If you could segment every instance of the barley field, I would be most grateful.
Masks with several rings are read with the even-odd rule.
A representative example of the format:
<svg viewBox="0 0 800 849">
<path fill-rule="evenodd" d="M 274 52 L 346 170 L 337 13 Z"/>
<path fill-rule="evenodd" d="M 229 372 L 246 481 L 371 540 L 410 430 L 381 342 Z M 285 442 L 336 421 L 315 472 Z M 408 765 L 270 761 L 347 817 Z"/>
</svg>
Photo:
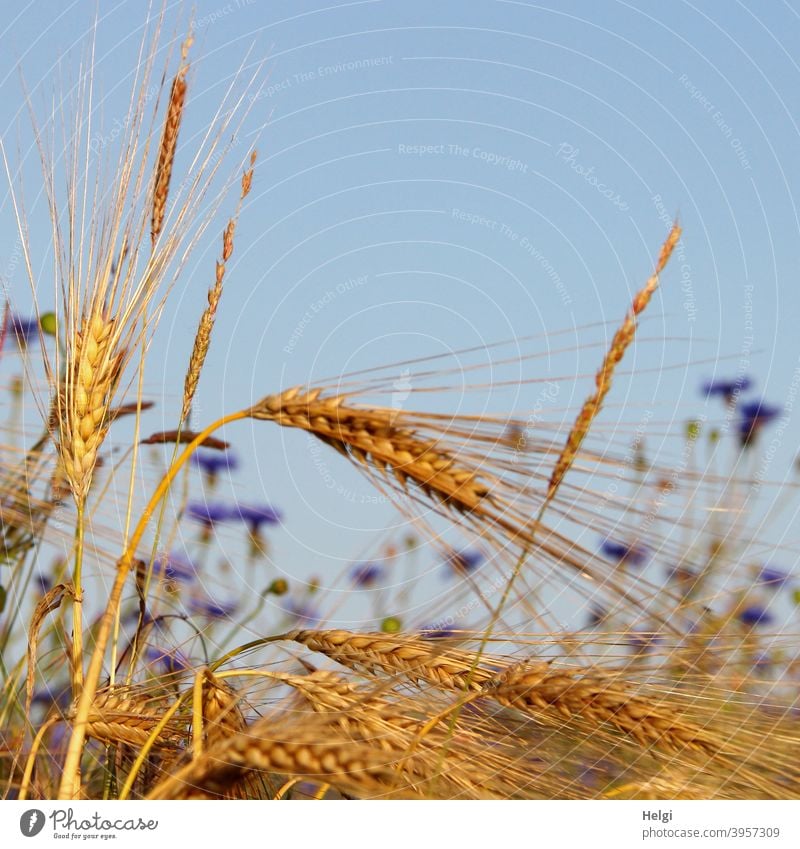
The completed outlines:
<svg viewBox="0 0 800 849">
<path fill-rule="evenodd" d="M 403 180 L 365 164 L 363 202 L 295 161 L 297 206 L 271 220 L 284 174 L 277 141 L 319 80 L 394 72 L 409 56 L 349 49 L 299 72 L 280 64 L 294 30 L 256 31 L 267 11 L 243 0 L 217 8 L 126 7 L 118 80 L 97 71 L 107 32 L 87 6 L 72 10 L 85 36 L 43 81 L 17 78 L 19 114 L 2 138 L 5 238 L 9 245 L 0 336 L 0 475 L 0 794 L 6 800 L 351 799 L 800 799 L 800 585 L 793 403 L 800 380 L 789 370 L 783 397 L 758 392 L 756 368 L 797 358 L 797 341 L 752 340 L 746 353 L 716 330 L 728 293 L 712 305 L 688 258 L 704 235 L 691 192 L 661 200 L 658 167 L 650 168 L 638 240 L 599 248 L 589 212 L 579 253 L 591 288 L 558 271 L 558 240 L 536 240 L 532 220 L 547 215 L 553 180 L 522 184 L 541 172 L 512 152 L 420 133 L 425 121 L 456 121 L 411 78 L 407 88 L 417 134 L 397 130 L 392 153 L 422 169 Z M 551 139 L 549 157 L 563 185 L 607 216 L 638 216 L 631 188 L 612 186 L 570 136 Z M 518 191 L 529 233 L 467 198 L 468 183 L 446 169 L 466 159 L 487 194 Z M 676 69 L 676 86 L 739 171 L 746 166 L 699 85 Z M 325 118 L 335 93 L 326 92 L 306 142 L 325 145 L 326 133 L 364 131 L 375 105 Z M 397 218 L 400 208 L 441 214 L 460 235 L 458 270 L 448 279 L 448 238 Z M 503 287 L 518 260 L 537 278 L 541 296 L 506 295 Z M 322 18 L 299 34 L 314 45 L 338 34 L 343 17 Z M 333 142 L 319 155 L 335 173 L 347 157 Z M 426 84 L 450 97 L 458 89 L 432 72 Z M 342 261 L 380 248 L 380 266 Z M 224 40 L 227 27 L 244 27 L 251 40 Z M 371 217 L 375 233 L 343 227 Z M 492 262 L 476 246 L 495 238 Z M 453 30 L 470 39 L 468 14 Z M 506 120 L 487 107 L 479 122 Z M 622 116 L 609 135 L 630 131 Z M 340 202 L 319 216 L 312 206 Z"/>
</svg>

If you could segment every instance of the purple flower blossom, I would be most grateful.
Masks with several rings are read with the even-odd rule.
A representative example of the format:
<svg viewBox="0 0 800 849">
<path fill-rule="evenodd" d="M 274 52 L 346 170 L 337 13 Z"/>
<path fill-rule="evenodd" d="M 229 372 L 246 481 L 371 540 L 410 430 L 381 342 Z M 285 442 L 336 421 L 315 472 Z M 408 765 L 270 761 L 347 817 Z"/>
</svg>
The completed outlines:
<svg viewBox="0 0 800 849">
<path fill-rule="evenodd" d="M 274 525 L 279 523 L 282 519 L 282 514 L 277 509 L 265 504 L 261 505 L 248 505 L 238 504 L 229 510 L 229 518 L 240 520 L 248 525 L 252 534 L 257 536 L 262 525 Z"/>
<path fill-rule="evenodd" d="M 781 413 L 781 407 L 770 405 L 760 400 L 745 404 L 740 406 L 738 428 L 741 447 L 746 448 L 753 442 L 761 428 L 775 419 Z"/>
<path fill-rule="evenodd" d="M 445 561 L 445 565 L 456 575 L 467 575 L 475 571 L 484 561 L 484 555 L 479 551 L 475 549 L 464 549 L 459 551 L 452 550 Z"/>
<path fill-rule="evenodd" d="M 740 611 L 738 617 L 743 624 L 751 626 L 766 625 L 772 623 L 773 617 L 766 609 L 758 605 L 752 605 Z"/>
<path fill-rule="evenodd" d="M 619 563 L 639 567 L 644 565 L 649 557 L 649 553 L 647 548 L 637 543 L 630 544 L 606 538 L 601 544 L 601 551 L 606 557 Z"/>
<path fill-rule="evenodd" d="M 657 643 L 662 639 L 656 634 L 650 631 L 633 631 L 628 636 L 628 644 L 635 653 L 639 654 L 643 654 L 652 650 Z"/>
<path fill-rule="evenodd" d="M 719 396 L 723 398 L 729 403 L 742 392 L 746 391 L 751 388 L 753 382 L 752 379 L 746 376 L 741 375 L 731 380 L 719 379 L 707 381 L 702 388 L 706 396 Z"/>
<path fill-rule="evenodd" d="M 373 586 L 383 578 L 384 570 L 378 564 L 370 563 L 363 563 L 354 567 L 351 571 L 350 575 L 353 582 L 356 586 L 363 587 L 369 587 Z"/>
<path fill-rule="evenodd" d="M 587 624 L 586 628 L 594 628 L 604 623 L 608 617 L 608 612 L 600 606 L 593 606 L 589 612 Z"/>
<path fill-rule="evenodd" d="M 134 626 L 138 625 L 140 613 L 138 607 L 127 610 L 122 616 L 121 620 L 124 625 L 129 626 Z M 159 619 L 153 619 L 149 612 L 146 611 L 142 620 L 142 625 L 159 625 Z"/>
<path fill-rule="evenodd" d="M 234 454 L 227 452 L 222 452 L 207 450 L 198 450 L 191 456 L 191 462 L 208 476 L 214 479 L 221 471 L 234 471 L 238 466 L 238 461 Z"/>
<path fill-rule="evenodd" d="M 203 525 L 207 528 L 213 527 L 215 523 L 223 522 L 232 518 L 231 508 L 226 505 L 218 503 L 198 502 L 194 502 L 187 505 L 185 515 L 189 518 Z"/>
<path fill-rule="evenodd" d="M 319 613 L 310 605 L 305 603 L 293 601 L 289 601 L 285 608 L 287 614 L 293 618 L 299 624 L 311 626 L 317 625 L 321 620 Z"/>
<path fill-rule="evenodd" d="M 767 672 L 772 668 L 774 661 L 769 651 L 765 651 L 756 655 L 753 659 L 753 668 L 757 671 L 762 671 Z"/>
<path fill-rule="evenodd" d="M 214 619 L 228 619 L 235 613 L 238 607 L 238 601 L 220 602 L 207 598 L 198 597 L 189 599 L 189 609 L 191 614 L 204 616 Z"/>
<path fill-rule="evenodd" d="M 158 574 L 162 574 L 169 581 L 191 582 L 196 578 L 197 572 L 195 565 L 183 554 L 177 552 L 173 552 L 169 554 L 159 554 L 156 558 L 153 565 L 154 571 Z"/>
<path fill-rule="evenodd" d="M 39 322 L 35 317 L 29 318 L 24 318 L 18 315 L 11 313 L 8 318 L 8 325 L 9 331 L 15 338 L 20 348 L 25 348 L 34 335 L 38 335 L 39 329 Z"/>
<path fill-rule="evenodd" d="M 421 639 L 444 639 L 453 637 L 455 633 L 454 629 L 447 627 L 428 626 L 420 630 Z"/>
<path fill-rule="evenodd" d="M 66 686 L 55 690 L 46 685 L 42 688 L 34 692 L 32 700 L 32 705 L 41 705 L 48 710 L 52 708 L 58 708 L 60 712 L 65 713 L 69 707 L 72 699 L 70 688 Z"/>
<path fill-rule="evenodd" d="M 177 649 L 170 650 L 153 646 L 147 646 L 145 653 L 146 659 L 154 666 L 162 666 L 166 672 L 173 674 L 183 672 L 190 668 L 191 664 L 187 657 Z"/>
<path fill-rule="evenodd" d="M 33 583 L 37 590 L 43 595 L 47 593 L 54 585 L 52 577 L 42 572 L 38 572 L 33 578 Z"/>
<path fill-rule="evenodd" d="M 757 577 L 758 582 L 771 588 L 776 589 L 785 584 L 790 578 L 789 574 L 779 569 L 765 564 L 760 570 Z"/>
</svg>

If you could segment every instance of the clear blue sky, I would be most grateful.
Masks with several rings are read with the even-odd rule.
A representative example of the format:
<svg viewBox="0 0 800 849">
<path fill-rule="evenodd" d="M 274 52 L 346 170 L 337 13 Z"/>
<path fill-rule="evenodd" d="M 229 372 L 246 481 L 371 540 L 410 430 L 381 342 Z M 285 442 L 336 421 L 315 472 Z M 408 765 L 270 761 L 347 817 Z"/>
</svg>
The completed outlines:
<svg viewBox="0 0 800 849">
<path fill-rule="evenodd" d="M 350 2 L 196 0 L 193 78 L 182 144 L 199 132 L 244 56 L 267 61 L 268 78 L 243 131 L 241 153 L 259 131 L 259 161 L 252 195 L 242 215 L 215 339 L 199 394 L 200 418 L 207 420 L 280 388 L 356 368 L 518 336 L 566 329 L 565 344 L 605 341 L 649 271 L 672 216 L 679 213 L 685 235 L 626 364 L 640 376 L 618 381 L 605 416 L 633 428 L 652 410 L 649 443 L 656 447 L 664 430 L 678 433 L 685 418 L 705 411 L 697 386 L 712 374 L 734 375 L 741 361 L 770 402 L 784 405 L 800 362 L 798 271 L 800 264 L 798 117 L 800 113 L 800 7 L 797 3 L 641 2 Z M 286 525 L 276 536 L 276 558 L 292 574 L 323 573 L 331 557 L 346 563 L 395 515 L 387 504 L 359 508 L 327 487 L 303 435 L 243 426 L 229 434 L 248 463 L 236 485 L 285 509 Z M 0 131 L 13 152 L 18 138 L 34 215 L 36 162 L 17 69 L 21 66 L 37 111 L 60 86 L 56 64 L 62 55 L 67 77 L 93 21 L 94 3 L 22 3 L 4 18 L 0 62 Z M 148 373 L 148 390 L 161 402 L 152 429 L 174 426 L 183 372 L 219 244 L 215 236 L 197 251 L 182 289 L 167 307 Z M 116 86 L 132 66 L 146 3 L 103 3 L 97 35 L 98 106 L 109 129 L 125 110 Z M 16 253 L 6 190 L 1 193 L 0 269 L 21 313 L 31 308 L 27 282 Z M 600 348 L 586 347 L 566 365 L 544 359 L 530 364 L 544 375 L 570 369 L 589 375 L 599 362 Z M 785 431 L 767 477 L 782 479 L 797 447 L 797 415 Z M 372 488 L 332 452 L 325 461 L 347 491 L 368 497 Z M 565 382 L 557 406 L 573 412 L 589 387 L 587 380 Z M 597 321 L 612 322 L 608 330 L 574 330 Z M 516 400 L 524 418 L 532 391 Z"/>
</svg>

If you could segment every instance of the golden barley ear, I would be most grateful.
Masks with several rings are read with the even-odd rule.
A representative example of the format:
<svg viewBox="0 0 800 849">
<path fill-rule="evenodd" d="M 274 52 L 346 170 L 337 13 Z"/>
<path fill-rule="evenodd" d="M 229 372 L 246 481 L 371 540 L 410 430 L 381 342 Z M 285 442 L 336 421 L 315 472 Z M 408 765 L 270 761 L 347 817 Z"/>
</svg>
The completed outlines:
<svg viewBox="0 0 800 849">
<path fill-rule="evenodd" d="M 704 729 L 676 714 L 674 710 L 666 708 L 629 692 L 625 684 L 608 675 L 588 670 L 554 669 L 549 663 L 514 665 L 486 688 L 486 693 L 500 703 L 529 714 L 546 723 L 561 719 L 577 719 L 611 726 L 645 747 L 655 746 L 670 752 L 693 750 L 712 756 L 720 752 L 720 741 Z"/>
<path fill-rule="evenodd" d="M 202 694 L 202 705 L 203 731 L 206 745 L 212 747 L 218 743 L 246 729 L 247 723 L 239 705 L 240 697 L 231 687 L 214 676 L 210 671 L 206 671 L 204 676 Z"/>
<path fill-rule="evenodd" d="M 305 720 L 301 723 L 282 722 L 269 715 L 242 732 L 229 737 L 153 788 L 147 799 L 202 799 L 229 796 L 236 785 L 257 773 L 273 773 L 324 782 L 343 792 L 363 797 L 382 796 L 393 792 L 405 796 L 416 796 L 386 761 L 385 755 L 363 744 L 341 738 L 335 727 L 324 716 L 315 721 Z"/>
<path fill-rule="evenodd" d="M 215 281 L 214 285 L 207 293 L 208 304 L 201 317 L 195 337 L 187 371 L 185 378 L 181 414 L 181 424 L 188 419 L 204 363 L 210 344 L 212 332 L 220 300 L 222 295 L 224 278 L 228 261 L 233 253 L 235 228 L 242 203 L 251 190 L 254 168 L 258 152 L 252 151 L 250 159 L 250 166 L 242 176 L 239 203 L 236 213 L 229 221 L 223 233 L 222 246 L 222 260 L 216 262 Z"/>
<path fill-rule="evenodd" d="M 68 364 L 67 373 L 60 387 L 51 412 L 51 426 L 55 428 L 62 472 L 76 501 L 81 504 L 86 499 L 98 457 L 98 451 L 110 425 L 109 404 L 118 383 L 125 352 L 116 349 L 117 337 L 115 320 L 107 317 L 100 311 L 84 318 L 76 334 Z"/>
<path fill-rule="evenodd" d="M 139 748 L 150 742 L 153 734 L 163 715 L 164 709 L 160 701 L 143 692 L 128 688 L 100 690 L 96 695 L 87 720 L 86 735 L 108 744 L 123 743 Z M 178 720 L 171 720 L 158 734 L 153 743 L 154 750 L 175 750 L 187 737 L 185 725 Z"/>
<path fill-rule="evenodd" d="M 613 338 L 611 345 L 595 378 L 596 390 L 585 402 L 569 434 L 567 442 L 558 459 L 552 473 L 548 486 L 547 501 L 552 500 L 565 475 L 572 465 L 595 417 L 599 414 L 603 402 L 611 387 L 614 370 L 633 340 L 636 329 L 636 318 L 645 309 L 658 286 L 659 278 L 680 238 L 682 230 L 676 221 L 662 246 L 655 270 L 644 286 L 635 296 L 628 314 Z"/>
<path fill-rule="evenodd" d="M 189 67 L 186 61 L 193 40 L 191 33 L 183 43 L 181 51 L 181 65 L 172 83 L 166 117 L 160 143 L 154 183 L 151 222 L 151 242 L 153 249 L 162 230 L 178 138 L 184 110 L 187 89 L 186 76 Z"/>
<path fill-rule="evenodd" d="M 459 799 L 514 798 L 522 785 L 542 782 L 544 770 L 535 771 L 533 752 L 540 754 L 525 737 L 515 734 L 514 726 L 482 712 L 457 714 L 451 693 L 430 688 L 424 692 L 402 693 L 393 688 L 392 678 L 370 678 L 359 686 L 329 670 L 315 670 L 305 676 L 275 673 L 276 679 L 288 684 L 304 698 L 315 712 L 329 717 L 348 738 L 384 752 L 388 762 L 405 775 L 409 783 L 425 791 L 429 797 Z"/>
<path fill-rule="evenodd" d="M 476 664 L 472 653 L 435 645 L 430 642 L 402 636 L 377 633 L 359 633 L 341 630 L 324 631 L 298 630 L 287 634 L 285 639 L 295 641 L 352 669 L 372 671 L 378 670 L 391 675 L 400 675 L 412 681 L 425 681 L 446 689 L 458 691 L 479 691 L 494 678 L 494 673 L 483 666 Z"/>
<path fill-rule="evenodd" d="M 304 391 L 296 387 L 263 399 L 247 412 L 252 418 L 271 421 L 283 426 L 306 430 L 356 463 L 377 468 L 384 475 L 391 476 L 405 489 L 412 482 L 432 499 L 459 513 L 480 511 L 483 502 L 489 495 L 490 486 L 475 469 L 469 467 L 434 440 L 420 437 L 413 429 L 397 422 L 397 410 L 385 408 L 359 408 L 348 406 L 346 396 L 321 397 L 323 390 L 319 388 Z"/>
</svg>

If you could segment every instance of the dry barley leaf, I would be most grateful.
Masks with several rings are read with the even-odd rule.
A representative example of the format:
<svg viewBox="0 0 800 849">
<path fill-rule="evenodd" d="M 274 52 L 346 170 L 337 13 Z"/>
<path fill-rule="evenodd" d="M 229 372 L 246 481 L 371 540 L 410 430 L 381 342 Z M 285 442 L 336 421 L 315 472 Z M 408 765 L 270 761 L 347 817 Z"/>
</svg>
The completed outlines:
<svg viewBox="0 0 800 849">
<path fill-rule="evenodd" d="M 189 430 L 172 430 L 154 433 L 141 441 L 141 444 L 165 444 L 178 442 L 182 444 L 186 444 L 191 442 L 199 435 L 197 432 Z M 198 443 L 200 446 L 214 450 L 223 451 L 229 449 L 229 443 L 211 436 Z"/>
<path fill-rule="evenodd" d="M 26 685 L 26 715 L 30 716 L 30 712 L 33 696 L 39 637 L 39 632 L 42 624 L 47 615 L 58 608 L 66 595 L 74 599 L 74 588 L 71 582 L 64 582 L 56 585 L 43 595 L 36 605 L 28 630 L 27 670 Z"/>
</svg>

